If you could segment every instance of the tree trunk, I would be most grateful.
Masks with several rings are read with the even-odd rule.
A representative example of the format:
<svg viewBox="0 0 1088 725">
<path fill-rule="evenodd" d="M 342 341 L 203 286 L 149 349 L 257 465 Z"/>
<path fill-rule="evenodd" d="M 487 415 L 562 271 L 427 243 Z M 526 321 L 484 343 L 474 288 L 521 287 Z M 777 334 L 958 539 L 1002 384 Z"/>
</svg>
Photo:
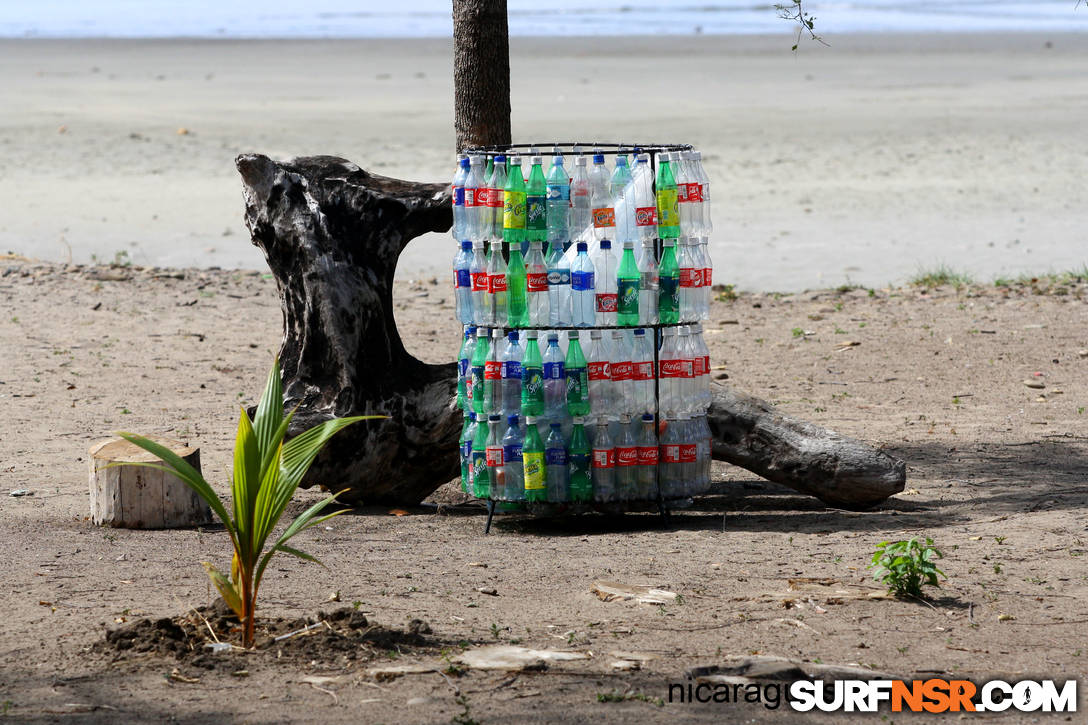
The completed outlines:
<svg viewBox="0 0 1088 725">
<path fill-rule="evenodd" d="M 455 126 L 458 152 L 469 147 L 511 144 L 509 47 L 506 0 L 453 0 L 454 47 Z"/>
<path fill-rule="evenodd" d="M 243 155 L 236 160 L 245 185 L 246 219 L 254 242 L 264 253 L 279 289 L 285 319 L 281 356 L 286 406 L 297 409 L 291 434 L 336 416 L 385 413 L 389 419 L 356 423 L 334 437 L 316 460 L 302 485 L 321 484 L 335 492 L 347 488 L 346 501 L 415 504 L 459 473 L 458 439 L 463 418 L 455 405 L 456 364 L 426 365 L 405 351 L 393 318 L 392 283 L 398 257 L 408 241 L 426 231 L 447 231 L 453 222 L 447 186 L 407 182 L 370 174 L 341 158 L 315 157 L 276 163 L 261 155 Z M 767 402 L 719 386 L 709 413 L 714 456 L 834 505 L 849 508 L 869 507 L 904 489 L 905 464 L 861 442 L 780 414 Z"/>
</svg>

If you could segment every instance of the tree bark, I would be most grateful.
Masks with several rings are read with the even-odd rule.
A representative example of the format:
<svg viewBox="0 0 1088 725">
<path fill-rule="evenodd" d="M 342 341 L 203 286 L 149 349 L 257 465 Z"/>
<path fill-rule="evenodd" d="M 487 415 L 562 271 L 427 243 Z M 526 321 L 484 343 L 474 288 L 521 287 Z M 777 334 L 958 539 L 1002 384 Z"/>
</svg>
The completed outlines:
<svg viewBox="0 0 1088 725">
<path fill-rule="evenodd" d="M 490 145 L 506 145 L 511 144 L 509 47 L 506 0 L 453 0 L 455 123 L 458 151 L 471 147 Z"/>
<path fill-rule="evenodd" d="M 458 439 L 463 419 L 455 404 L 456 364 L 428 365 L 406 353 L 393 317 L 392 284 L 398 256 L 411 239 L 426 231 L 447 231 L 453 222 L 447 186 L 407 182 L 371 174 L 342 159 L 322 156 L 277 163 L 262 155 L 243 155 L 236 162 L 245 186 L 246 218 L 254 243 L 263 251 L 277 283 L 284 315 L 284 337 L 280 351 L 286 406 L 297 409 L 291 434 L 336 416 L 382 413 L 391 416 L 387 420 L 359 422 L 335 436 L 312 466 L 303 486 L 320 484 L 334 491 L 347 489 L 344 501 L 415 504 L 459 473 Z M 860 441 L 779 413 L 766 401 L 718 386 L 708 417 L 714 437 L 713 456 L 841 508 L 871 507 L 904 488 L 904 463 Z"/>
</svg>

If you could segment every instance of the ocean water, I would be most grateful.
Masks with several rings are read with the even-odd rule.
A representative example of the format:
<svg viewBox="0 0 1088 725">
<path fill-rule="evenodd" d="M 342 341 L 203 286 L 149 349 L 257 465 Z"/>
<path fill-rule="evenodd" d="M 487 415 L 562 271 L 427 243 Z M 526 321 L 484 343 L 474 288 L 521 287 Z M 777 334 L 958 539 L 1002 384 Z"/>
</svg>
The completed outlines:
<svg viewBox="0 0 1088 725">
<path fill-rule="evenodd" d="M 452 35 L 451 0 L 312 0 L 307 3 L 265 0 L 0 0 L 0 37 L 300 37 L 448 37 Z M 746 0 L 553 0 L 546 2 L 508 0 L 510 32 L 514 36 L 673 34 L 740 34 L 796 32 L 796 26 L 778 17 L 774 1 Z M 899 31 L 938 32 L 1031 31 L 1088 31 L 1088 2 L 1073 0 L 852 0 L 808 1 L 804 5 L 816 19 L 817 31 L 824 34 Z"/>
</svg>

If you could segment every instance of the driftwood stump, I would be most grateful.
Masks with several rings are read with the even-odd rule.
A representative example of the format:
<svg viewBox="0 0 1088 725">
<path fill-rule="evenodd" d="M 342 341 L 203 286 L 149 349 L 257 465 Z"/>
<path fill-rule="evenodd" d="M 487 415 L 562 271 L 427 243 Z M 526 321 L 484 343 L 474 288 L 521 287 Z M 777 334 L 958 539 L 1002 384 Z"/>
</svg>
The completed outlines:
<svg viewBox="0 0 1088 725">
<path fill-rule="evenodd" d="M 262 249 L 278 286 L 285 321 L 281 354 L 286 406 L 298 406 L 292 434 L 334 416 L 382 413 L 389 419 L 357 423 L 336 436 L 317 459 L 303 485 L 320 484 L 332 490 L 348 489 L 344 501 L 413 504 L 459 473 L 457 444 L 462 418 L 454 403 L 456 366 L 423 364 L 404 350 L 393 317 L 392 284 L 398 256 L 411 239 L 427 231 L 448 231 L 453 221 L 447 186 L 408 182 L 371 174 L 345 160 L 333 157 L 306 157 L 279 163 L 261 155 L 242 155 L 236 161 L 244 183 L 247 222 L 254 244 Z M 904 489 L 904 463 L 855 439 L 779 414 L 765 401 L 719 387 L 708 416 L 715 436 L 714 456 L 839 507 L 856 508 L 871 506 Z"/>
<path fill-rule="evenodd" d="M 96 524 L 122 528 L 178 528 L 205 524 L 211 522 L 211 513 L 207 504 L 181 480 L 172 474 L 141 466 L 110 466 L 119 463 L 144 463 L 161 462 L 156 456 L 121 438 L 114 438 L 95 444 L 89 451 L 89 478 L 92 521 Z M 167 447 L 199 471 L 200 467 L 199 450 L 170 439 L 152 436 L 152 440 Z"/>
</svg>

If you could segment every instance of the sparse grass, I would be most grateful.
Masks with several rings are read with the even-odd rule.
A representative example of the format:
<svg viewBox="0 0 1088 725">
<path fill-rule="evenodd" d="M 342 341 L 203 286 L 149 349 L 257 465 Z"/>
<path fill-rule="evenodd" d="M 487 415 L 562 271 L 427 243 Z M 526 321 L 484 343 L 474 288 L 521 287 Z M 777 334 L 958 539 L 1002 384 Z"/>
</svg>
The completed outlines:
<svg viewBox="0 0 1088 725">
<path fill-rule="evenodd" d="M 972 278 L 966 272 L 958 272 L 941 263 L 935 268 L 928 270 L 923 269 L 907 281 L 912 286 L 932 289 L 943 286 L 951 286 L 958 290 L 972 283 Z"/>
<path fill-rule="evenodd" d="M 722 302 L 732 302 L 738 299 L 738 296 L 735 290 L 735 285 L 730 284 L 720 286 L 722 287 L 715 297 L 715 301 Z"/>
</svg>

